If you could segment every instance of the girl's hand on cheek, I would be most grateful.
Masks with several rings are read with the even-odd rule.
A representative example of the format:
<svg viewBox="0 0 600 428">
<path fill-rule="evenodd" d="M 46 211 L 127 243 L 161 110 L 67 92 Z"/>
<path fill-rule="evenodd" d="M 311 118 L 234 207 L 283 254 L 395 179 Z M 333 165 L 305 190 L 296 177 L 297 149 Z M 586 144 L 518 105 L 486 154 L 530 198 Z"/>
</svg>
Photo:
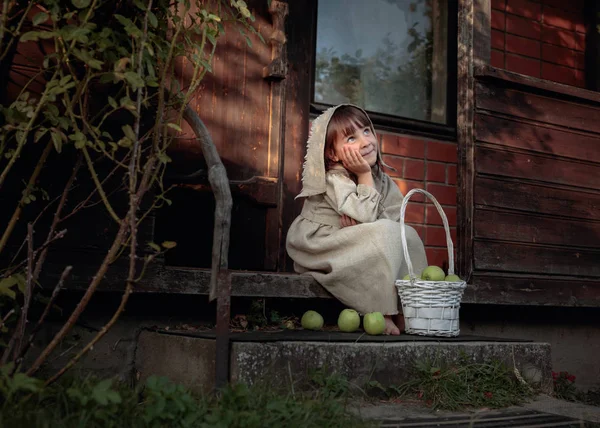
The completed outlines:
<svg viewBox="0 0 600 428">
<path fill-rule="evenodd" d="M 356 220 L 344 214 L 340 218 L 340 227 L 342 228 L 352 226 L 359 224 Z"/>
<path fill-rule="evenodd" d="M 371 168 L 366 160 L 362 156 L 358 150 L 350 147 L 343 147 L 342 149 L 341 158 L 343 166 L 350 171 L 357 175 L 362 174 L 371 173 Z"/>
</svg>

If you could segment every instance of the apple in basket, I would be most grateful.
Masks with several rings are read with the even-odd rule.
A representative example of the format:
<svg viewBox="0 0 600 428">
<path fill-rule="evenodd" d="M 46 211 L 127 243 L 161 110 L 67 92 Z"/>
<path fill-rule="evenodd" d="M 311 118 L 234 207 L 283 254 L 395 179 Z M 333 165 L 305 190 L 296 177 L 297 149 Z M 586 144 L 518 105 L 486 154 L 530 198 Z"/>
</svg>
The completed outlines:
<svg viewBox="0 0 600 428">
<path fill-rule="evenodd" d="M 444 280 L 444 281 L 451 282 L 458 282 L 462 280 L 456 275 L 454 274 L 450 274 L 452 275 L 447 275 Z"/>
<path fill-rule="evenodd" d="M 440 267 L 432 265 L 424 269 L 421 275 L 421 279 L 428 281 L 443 281 L 445 277 L 446 276 L 444 272 Z"/>
</svg>

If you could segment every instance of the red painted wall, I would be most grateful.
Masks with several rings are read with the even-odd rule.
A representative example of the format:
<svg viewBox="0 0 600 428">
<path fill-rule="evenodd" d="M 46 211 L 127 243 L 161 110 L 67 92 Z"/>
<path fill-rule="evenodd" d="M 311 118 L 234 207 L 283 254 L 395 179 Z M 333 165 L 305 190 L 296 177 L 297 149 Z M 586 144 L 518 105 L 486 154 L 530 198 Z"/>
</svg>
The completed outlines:
<svg viewBox="0 0 600 428">
<path fill-rule="evenodd" d="M 491 25 L 492 29 L 491 42 L 491 64 L 496 67 L 527 75 L 573 86 L 585 87 L 585 70 L 584 55 L 585 45 L 584 0 L 492 0 Z"/>
<path fill-rule="evenodd" d="M 393 134 L 380 133 L 384 162 L 397 170 L 386 169 L 386 172 L 393 178 L 404 195 L 414 188 L 424 189 L 432 193 L 442 206 L 448 219 L 453 242 L 456 247 L 456 176 L 457 148 L 456 143 L 437 141 Z M 407 206 L 406 222 L 415 228 L 423 240 L 425 245 L 429 263 L 441 266 L 448 264 L 448 254 L 446 244 L 446 237 L 441 218 L 432 202 L 425 204 L 423 195 L 414 195 Z"/>
</svg>

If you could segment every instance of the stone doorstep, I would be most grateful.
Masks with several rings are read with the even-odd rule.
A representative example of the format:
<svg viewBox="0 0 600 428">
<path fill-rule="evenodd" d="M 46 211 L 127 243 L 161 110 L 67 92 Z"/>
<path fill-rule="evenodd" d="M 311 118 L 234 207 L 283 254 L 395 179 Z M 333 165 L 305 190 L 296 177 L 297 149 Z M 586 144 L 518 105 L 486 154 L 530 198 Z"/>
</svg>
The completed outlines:
<svg viewBox="0 0 600 428">
<path fill-rule="evenodd" d="M 516 367 L 524 378 L 539 385 L 544 393 L 552 392 L 551 363 L 551 349 L 548 343 L 497 341 L 443 342 L 421 341 L 357 343 L 349 342 L 282 341 L 270 342 L 250 342 L 236 341 L 231 344 L 230 365 L 230 377 L 232 381 L 251 383 L 264 379 L 272 379 L 280 383 L 303 382 L 312 369 L 323 368 L 335 370 L 360 387 L 372 379 L 384 386 L 401 384 L 409 379 L 412 362 L 427 359 L 442 359 L 447 362 L 453 362 L 465 355 L 474 362 L 483 362 L 495 359 Z M 197 391 L 208 392 L 214 387 L 215 369 L 215 339 L 210 339 L 143 331 L 139 338 L 135 361 L 135 366 L 141 382 L 151 375 L 167 376 L 175 382 L 183 384 Z"/>
</svg>

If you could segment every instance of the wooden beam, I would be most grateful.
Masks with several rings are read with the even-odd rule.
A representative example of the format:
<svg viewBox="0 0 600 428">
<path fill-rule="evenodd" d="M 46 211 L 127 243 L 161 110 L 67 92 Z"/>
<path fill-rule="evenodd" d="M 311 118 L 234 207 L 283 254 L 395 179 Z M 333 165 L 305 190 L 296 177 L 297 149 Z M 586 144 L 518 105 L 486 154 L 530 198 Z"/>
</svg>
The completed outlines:
<svg viewBox="0 0 600 428">
<path fill-rule="evenodd" d="M 457 79 L 457 144 L 458 148 L 457 221 L 457 268 L 459 275 L 469 281 L 473 268 L 473 194 L 474 160 L 474 111 L 475 107 L 474 94 L 474 3 L 481 0 L 459 0 L 458 13 L 458 38 Z"/>
<path fill-rule="evenodd" d="M 259 176 L 255 176 L 247 180 L 230 180 L 230 188 L 232 193 L 240 194 L 244 196 L 248 197 L 258 204 L 269 206 L 276 206 L 278 197 L 278 188 L 279 180 L 276 178 Z M 175 187 L 191 189 L 200 192 L 213 192 L 210 183 L 204 182 L 202 183 L 185 183 L 173 185 Z"/>
<path fill-rule="evenodd" d="M 522 88 L 534 93 L 544 93 L 554 98 L 569 99 L 579 102 L 584 101 L 589 101 L 595 103 L 600 103 L 600 93 L 595 91 L 541 79 L 534 77 L 527 76 L 509 71 L 495 68 L 485 64 L 475 66 L 474 76 L 478 81 L 489 80 L 494 80 L 500 82 L 504 85 L 509 87 Z"/>
<path fill-rule="evenodd" d="M 472 23 L 473 27 L 473 54 L 475 65 L 484 64 L 489 64 L 491 59 L 491 0 L 473 0 L 473 19 Z"/>
<path fill-rule="evenodd" d="M 467 285 L 462 303 L 541 305 L 598 307 L 600 304 L 597 298 L 600 283 L 599 279 L 574 279 L 570 277 L 554 277 L 550 279 L 545 275 L 502 274 L 494 272 L 482 272 L 473 276 L 471 284 Z M 310 298 L 329 299 L 334 298 L 311 277 L 303 275 L 240 271 L 229 271 L 231 275 L 232 297 L 277 298 Z M 183 268 L 171 268 L 155 265 L 149 268 L 141 282 L 136 287 L 133 293 L 156 294 L 165 293 L 183 295 L 208 295 L 210 276 L 210 270 Z M 126 273 L 126 267 L 119 269 L 113 266 L 98 291 L 121 291 L 123 287 L 122 273 Z M 89 277 L 73 273 L 66 286 L 67 290 L 84 290 L 89 281 Z M 52 276 L 60 276 L 58 265 Z M 52 280 L 42 282 L 53 284 Z M 572 286 L 577 282 L 577 287 Z"/>
<path fill-rule="evenodd" d="M 283 274 L 260 272 L 230 270 L 231 276 L 231 295 L 235 297 L 325 298 L 333 297 L 309 275 Z M 154 262 L 147 268 L 143 278 L 135 287 L 134 293 L 156 293 L 175 294 L 208 295 L 210 280 L 210 269 L 171 267 L 166 267 Z M 124 280 L 128 266 L 115 264 L 110 269 L 99 288 L 103 291 L 122 291 L 124 287 Z M 70 290 L 84 290 L 88 287 L 91 267 L 78 263 L 71 273 L 69 280 L 65 287 Z M 45 267 L 45 277 L 41 284 L 55 284 L 61 273 L 61 265 L 52 264 Z"/>
<path fill-rule="evenodd" d="M 311 79 L 313 75 L 316 27 L 317 0 L 304 0 L 302 1 L 289 1 L 289 16 L 294 18 L 286 20 L 287 51 L 289 64 L 288 75 L 286 79 L 285 130 L 283 145 L 282 196 L 281 202 L 282 214 L 280 226 L 282 233 L 278 267 L 278 271 L 293 271 L 293 266 L 291 260 L 287 255 L 285 247 L 285 241 L 288 230 L 292 222 L 301 211 L 303 201 L 294 199 L 301 190 L 301 174 L 309 131 L 309 114 L 311 94 Z"/>
<path fill-rule="evenodd" d="M 270 38 L 270 42 L 272 46 L 272 62 L 265 70 L 263 76 L 271 81 L 270 106 L 269 153 L 269 175 L 275 175 L 279 178 L 284 174 L 284 146 L 286 92 L 288 68 L 287 51 L 287 38 L 285 34 L 285 22 L 289 12 L 288 4 L 282 1 L 272 0 L 269 6 L 269 12 L 272 18 L 273 28 Z M 276 187 L 277 206 L 267 211 L 266 218 L 265 254 L 264 270 L 277 270 L 279 261 L 280 249 L 283 245 L 280 223 L 283 212 L 283 194 L 282 180 L 279 179 Z"/>
</svg>

